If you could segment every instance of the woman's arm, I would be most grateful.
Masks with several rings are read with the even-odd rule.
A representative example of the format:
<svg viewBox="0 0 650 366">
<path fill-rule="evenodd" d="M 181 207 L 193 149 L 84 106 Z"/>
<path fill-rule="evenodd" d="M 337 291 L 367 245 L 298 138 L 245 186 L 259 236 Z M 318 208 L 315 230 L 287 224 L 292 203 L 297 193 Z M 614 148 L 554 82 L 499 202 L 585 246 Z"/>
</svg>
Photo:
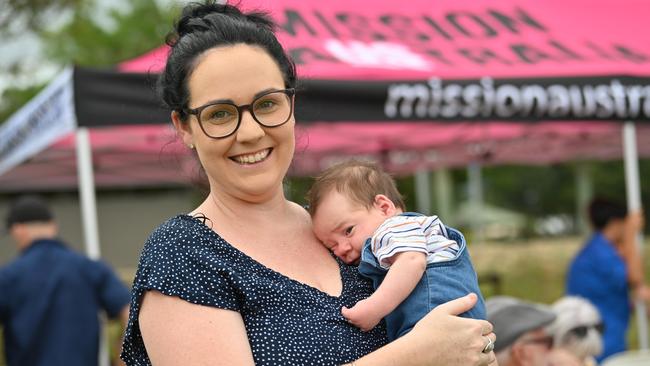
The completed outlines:
<svg viewBox="0 0 650 366">
<path fill-rule="evenodd" d="M 455 316 L 471 309 L 476 303 L 477 297 L 474 293 L 464 297 L 448 302 L 437 307 L 417 323 L 413 330 L 402 337 L 363 357 L 355 362 L 354 366 L 423 366 L 485 366 L 496 361 L 494 353 L 481 353 L 487 343 L 487 336 L 494 342 L 496 338 L 492 330 L 492 325 L 484 320 L 469 319 Z"/>
<path fill-rule="evenodd" d="M 167 296 L 155 291 L 149 291 L 144 296 L 141 307 L 139 319 L 141 333 L 150 359 L 153 365 L 159 366 L 174 365 L 255 365 L 241 316 L 237 312 L 192 304 L 176 297 Z M 485 354 L 481 352 L 487 343 L 487 336 L 495 340 L 491 324 L 486 321 L 462 318 L 455 316 L 472 308 L 477 300 L 476 295 L 472 294 L 439 306 L 417 323 L 413 330 L 406 335 L 356 361 L 355 366 L 484 366 L 496 360 L 493 353 Z"/>
<path fill-rule="evenodd" d="M 146 349 L 152 364 L 157 366 L 174 365 L 254 365 L 254 361 L 241 315 L 234 311 L 193 304 L 179 298 L 165 295 L 157 291 L 147 291 L 143 297 L 139 318 L 140 329 Z"/>
</svg>

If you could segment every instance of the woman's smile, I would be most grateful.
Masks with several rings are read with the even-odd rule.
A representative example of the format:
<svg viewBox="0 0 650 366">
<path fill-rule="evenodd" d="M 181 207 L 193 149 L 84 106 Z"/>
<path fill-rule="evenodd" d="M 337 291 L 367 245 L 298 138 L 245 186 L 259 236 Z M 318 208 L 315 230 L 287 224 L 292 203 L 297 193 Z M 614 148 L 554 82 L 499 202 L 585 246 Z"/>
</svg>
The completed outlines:
<svg viewBox="0 0 650 366">
<path fill-rule="evenodd" d="M 266 160 L 270 155 L 273 149 L 271 148 L 265 148 L 267 149 L 260 150 L 255 152 L 249 153 L 240 154 L 229 157 L 232 160 L 239 164 L 244 165 L 250 165 L 257 164 Z"/>
</svg>

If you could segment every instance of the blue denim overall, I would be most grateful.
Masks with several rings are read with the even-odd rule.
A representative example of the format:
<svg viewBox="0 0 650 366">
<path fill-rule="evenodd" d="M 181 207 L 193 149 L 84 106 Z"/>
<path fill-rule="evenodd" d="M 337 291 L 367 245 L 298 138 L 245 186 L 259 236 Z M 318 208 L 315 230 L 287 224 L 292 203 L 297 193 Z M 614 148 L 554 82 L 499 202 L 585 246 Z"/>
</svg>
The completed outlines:
<svg viewBox="0 0 650 366">
<path fill-rule="evenodd" d="M 464 296 L 471 292 L 477 293 L 479 299 L 477 304 L 469 311 L 460 315 L 467 318 L 486 319 L 485 305 L 478 284 L 477 276 L 473 268 L 463 235 L 457 230 L 447 227 L 449 239 L 455 240 L 460 248 L 458 256 L 453 260 L 428 264 L 425 272 L 413 291 L 396 309 L 384 318 L 386 323 L 388 336 L 390 341 L 398 338 L 410 331 L 416 323 L 431 310 L 442 303 Z M 359 272 L 372 280 L 375 290 L 380 286 L 388 270 L 381 268 L 371 249 L 369 238 L 363 246 L 359 268 Z M 404 213 L 403 215 L 413 216 L 422 215 L 417 213 Z"/>
</svg>

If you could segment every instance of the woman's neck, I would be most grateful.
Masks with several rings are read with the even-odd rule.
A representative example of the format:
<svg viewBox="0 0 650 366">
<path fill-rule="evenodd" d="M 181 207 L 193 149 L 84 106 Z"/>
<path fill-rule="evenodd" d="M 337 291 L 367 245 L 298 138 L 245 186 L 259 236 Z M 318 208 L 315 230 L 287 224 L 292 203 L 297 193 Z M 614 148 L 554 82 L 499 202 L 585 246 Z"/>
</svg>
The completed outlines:
<svg viewBox="0 0 650 366">
<path fill-rule="evenodd" d="M 244 224 L 249 228 L 269 221 L 278 222 L 278 218 L 285 217 L 290 213 L 291 203 L 285 199 L 281 186 L 277 191 L 264 197 L 255 197 L 251 199 L 244 199 L 230 195 L 225 192 L 213 189 L 197 211 L 204 210 L 206 215 L 212 219 L 221 222 L 240 223 Z"/>
<path fill-rule="evenodd" d="M 311 224 L 308 213 L 298 205 L 285 199 L 283 192 L 281 188 L 277 194 L 264 201 L 250 201 L 237 199 L 222 192 L 211 192 L 204 202 L 193 212 L 204 214 L 211 222 L 210 227 L 229 243 L 253 258 L 263 263 L 269 264 L 268 254 L 262 254 L 267 250 L 275 251 L 280 250 L 284 251 L 295 250 L 296 245 L 302 245 L 309 239 L 313 239 Z M 272 246 L 266 245 L 269 241 L 273 242 Z"/>
</svg>

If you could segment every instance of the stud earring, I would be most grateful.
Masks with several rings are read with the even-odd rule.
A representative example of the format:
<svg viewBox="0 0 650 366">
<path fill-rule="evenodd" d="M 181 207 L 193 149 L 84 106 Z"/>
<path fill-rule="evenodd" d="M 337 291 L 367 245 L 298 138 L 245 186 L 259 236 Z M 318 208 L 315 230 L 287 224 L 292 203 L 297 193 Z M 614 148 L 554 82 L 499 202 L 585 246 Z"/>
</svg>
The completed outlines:
<svg viewBox="0 0 650 366">
<path fill-rule="evenodd" d="M 189 149 L 194 149 L 195 148 L 193 144 L 189 144 L 187 145 Z"/>
</svg>

